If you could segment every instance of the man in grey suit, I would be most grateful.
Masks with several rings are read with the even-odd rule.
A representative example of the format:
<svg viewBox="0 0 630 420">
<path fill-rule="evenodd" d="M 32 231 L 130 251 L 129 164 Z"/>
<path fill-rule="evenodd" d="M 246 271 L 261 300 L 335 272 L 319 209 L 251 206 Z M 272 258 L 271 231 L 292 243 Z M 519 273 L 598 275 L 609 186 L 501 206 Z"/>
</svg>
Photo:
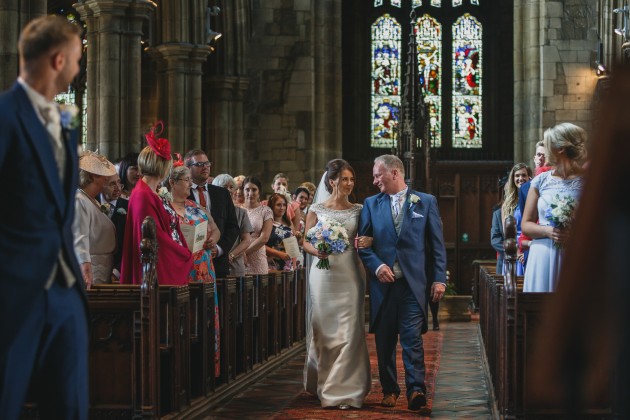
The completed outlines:
<svg viewBox="0 0 630 420">
<path fill-rule="evenodd" d="M 379 374 L 384 396 L 381 405 L 389 407 L 395 407 L 400 391 L 396 376 L 396 347 L 399 335 L 402 346 L 408 409 L 417 410 L 426 405 L 425 369 L 422 333 L 426 332 L 427 303 L 430 298 L 436 301 L 443 297 L 446 286 L 446 253 L 443 238 L 441 220 L 435 196 L 408 189 L 404 179 L 404 167 L 399 158 L 393 155 L 384 155 L 375 159 L 373 171 L 374 183 L 382 192 L 365 200 L 360 219 L 359 235 L 374 237 L 373 247 L 359 249 L 360 256 L 372 276 L 370 283 L 370 326 L 375 335 Z"/>
</svg>

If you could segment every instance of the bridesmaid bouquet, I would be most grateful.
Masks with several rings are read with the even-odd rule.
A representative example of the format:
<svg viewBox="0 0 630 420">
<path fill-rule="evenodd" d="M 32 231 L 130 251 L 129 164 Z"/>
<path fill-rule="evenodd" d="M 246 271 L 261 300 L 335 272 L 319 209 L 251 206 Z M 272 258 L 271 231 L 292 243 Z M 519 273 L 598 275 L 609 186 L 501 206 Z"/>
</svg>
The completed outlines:
<svg viewBox="0 0 630 420">
<path fill-rule="evenodd" d="M 319 251 L 328 254 L 342 254 L 350 245 L 350 243 L 347 231 L 344 226 L 337 222 L 320 219 L 315 226 L 310 229 L 306 235 L 306 240 L 310 243 Z M 325 270 L 330 269 L 330 263 L 328 259 L 320 259 L 316 265 L 317 268 Z"/>
<path fill-rule="evenodd" d="M 574 217 L 574 213 L 577 206 L 577 202 L 572 196 L 566 195 L 561 197 L 558 193 L 545 211 L 545 217 L 553 227 L 561 229 L 568 229 L 573 221 Z M 554 242 L 554 247 L 561 249 L 563 245 Z"/>
</svg>

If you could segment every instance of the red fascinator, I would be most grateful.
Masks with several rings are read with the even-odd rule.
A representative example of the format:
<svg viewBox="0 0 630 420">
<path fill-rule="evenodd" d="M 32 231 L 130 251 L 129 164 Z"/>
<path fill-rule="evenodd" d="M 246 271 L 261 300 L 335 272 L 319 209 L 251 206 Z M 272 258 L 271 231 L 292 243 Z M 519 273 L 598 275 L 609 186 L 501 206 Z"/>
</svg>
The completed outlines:
<svg viewBox="0 0 630 420">
<path fill-rule="evenodd" d="M 174 153 L 175 157 L 173 164 L 173 168 L 174 167 L 184 166 L 184 162 L 180 153 Z"/>
<path fill-rule="evenodd" d="M 159 138 L 163 131 L 164 127 L 163 121 L 159 120 L 155 124 L 145 136 L 145 137 L 150 148 L 159 156 L 167 160 L 171 160 L 170 145 L 169 141 L 165 138 Z"/>
</svg>

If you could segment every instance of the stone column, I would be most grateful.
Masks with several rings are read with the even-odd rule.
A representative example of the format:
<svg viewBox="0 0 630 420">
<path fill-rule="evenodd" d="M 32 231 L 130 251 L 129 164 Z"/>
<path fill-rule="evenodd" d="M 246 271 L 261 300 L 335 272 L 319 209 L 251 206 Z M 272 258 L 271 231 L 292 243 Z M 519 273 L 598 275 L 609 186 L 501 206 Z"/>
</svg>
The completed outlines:
<svg viewBox="0 0 630 420">
<path fill-rule="evenodd" d="M 0 0 L 0 26 L 2 29 L 2 36 L 0 36 L 0 91 L 8 90 L 15 81 L 19 72 L 19 58 L 17 45 L 20 33 L 27 22 L 37 17 L 46 15 L 47 11 L 47 0 Z"/>
<path fill-rule="evenodd" d="M 141 134 L 140 117 L 141 93 L 141 51 L 142 25 L 154 8 L 154 3 L 148 0 L 87 0 L 74 5 L 87 25 L 88 56 L 87 63 L 88 79 L 87 96 L 88 122 L 87 127 L 87 147 L 92 150 L 96 150 L 112 159 L 119 157 L 130 151 L 139 151 Z"/>
<path fill-rule="evenodd" d="M 155 47 L 150 50 L 152 56 L 158 63 L 159 105 L 157 118 L 164 121 L 167 135 L 173 151 L 185 154 L 189 149 L 202 147 L 201 101 L 202 97 L 202 65 L 210 51 L 207 45 L 195 45 L 187 43 L 167 43 Z"/>
<path fill-rule="evenodd" d="M 213 174 L 228 173 L 234 176 L 244 172 L 243 108 L 243 97 L 249 85 L 249 80 L 244 78 L 231 76 L 212 76 L 206 80 L 204 91 L 208 94 L 207 105 L 205 112 L 205 123 L 206 143 L 204 147 L 213 162 Z"/>
</svg>

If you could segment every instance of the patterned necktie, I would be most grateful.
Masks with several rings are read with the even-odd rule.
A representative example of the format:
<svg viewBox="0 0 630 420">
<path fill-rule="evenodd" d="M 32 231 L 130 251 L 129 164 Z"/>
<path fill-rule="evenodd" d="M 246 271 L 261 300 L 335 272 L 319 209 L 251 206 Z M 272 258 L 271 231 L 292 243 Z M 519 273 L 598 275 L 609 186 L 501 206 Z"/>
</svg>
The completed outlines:
<svg viewBox="0 0 630 420">
<path fill-rule="evenodd" d="M 392 210 L 394 217 L 395 218 L 399 216 L 401 204 L 400 201 L 402 195 L 403 195 L 404 191 L 402 191 L 392 196 Z"/>
<path fill-rule="evenodd" d="M 205 209 L 207 208 L 207 205 L 205 195 L 206 187 L 204 186 L 197 186 L 197 188 L 199 196 L 199 205 Z"/>
<path fill-rule="evenodd" d="M 45 127 L 48 132 L 51 139 L 51 144 L 56 162 L 60 179 L 63 180 L 65 164 L 65 152 L 61 136 L 61 132 L 60 115 L 58 110 L 53 104 L 48 106 L 40 107 L 41 114 L 45 121 Z"/>
</svg>

